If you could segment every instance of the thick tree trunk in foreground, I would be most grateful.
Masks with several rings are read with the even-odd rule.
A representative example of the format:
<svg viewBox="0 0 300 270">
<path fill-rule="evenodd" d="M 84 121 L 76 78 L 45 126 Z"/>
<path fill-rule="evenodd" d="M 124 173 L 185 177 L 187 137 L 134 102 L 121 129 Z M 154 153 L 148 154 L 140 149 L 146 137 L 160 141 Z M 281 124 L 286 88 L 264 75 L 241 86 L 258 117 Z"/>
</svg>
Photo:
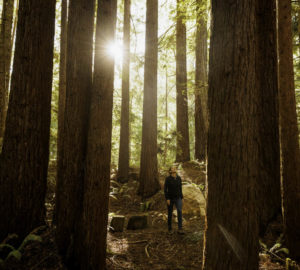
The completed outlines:
<svg viewBox="0 0 300 270">
<path fill-rule="evenodd" d="M 96 35 L 95 62 L 95 67 L 91 100 L 88 141 L 86 165 L 86 171 L 84 187 L 84 192 L 82 228 L 82 240 L 75 244 L 81 249 L 77 256 L 82 256 L 80 269 L 105 269 L 106 253 L 106 242 L 108 215 L 108 209 L 110 178 L 111 141 L 112 129 L 112 117 L 113 99 L 114 77 L 114 59 L 107 54 L 106 47 L 108 42 L 114 41 L 116 20 L 117 0 L 98 0 L 97 25 Z"/>
<path fill-rule="evenodd" d="M 259 93 L 256 87 L 255 64 L 256 49 L 255 45 L 256 35 L 255 0 L 236 0 L 232 1 L 212 0 L 212 34 L 210 46 L 210 65 L 208 103 L 210 116 L 208 146 L 208 186 L 206 232 L 205 237 L 204 270 L 258 270 L 258 222 L 255 190 L 259 171 L 258 165 L 259 155 L 259 132 L 258 121 Z"/>
<path fill-rule="evenodd" d="M 57 244 L 60 252 L 68 263 L 77 263 L 78 257 L 74 257 L 74 244 L 79 236 L 76 232 L 76 228 L 82 212 L 84 174 L 87 142 L 89 112 L 90 96 L 92 85 L 92 61 L 93 39 L 94 15 L 94 0 L 79 0 L 77 1 L 70 1 L 68 13 L 66 78 L 66 98 L 64 116 L 64 124 L 62 136 L 63 143 L 58 151 L 60 153 L 59 158 L 57 178 L 56 197 L 56 222 L 57 224 L 56 237 Z"/>
<path fill-rule="evenodd" d="M 10 97 L 10 105 L 8 110 L 0 166 L 0 214 L 1 218 L 0 227 L 0 239 L 8 233 L 16 233 L 21 237 L 26 235 L 34 228 L 44 223 L 45 208 L 44 207 L 47 182 L 47 174 L 49 150 L 50 117 L 51 101 L 52 71 L 55 10 L 55 0 L 25 0 L 20 2 L 15 52 Z"/>
<path fill-rule="evenodd" d="M 14 0 L 3 0 L 2 19 L 0 35 L 0 138 L 2 138 L 4 134 L 4 130 L 8 101 L 8 93 L 9 85 L 10 69 L 12 49 L 12 32 L 14 4 Z"/>
<path fill-rule="evenodd" d="M 118 176 L 118 181 L 123 182 L 128 182 L 129 164 L 129 153 L 130 149 L 129 142 L 129 87 L 130 72 L 129 74 L 130 66 L 130 9 L 131 5 L 130 0 L 124 0 L 124 25 L 123 47 L 124 45 L 123 54 L 123 58 L 122 81 L 122 97 L 121 120 L 120 143 L 119 157 Z"/>
<path fill-rule="evenodd" d="M 66 98 L 66 72 L 67 38 L 67 28 L 68 0 L 62 0 L 61 5 L 61 23 L 60 46 L 60 57 L 59 80 L 59 93 L 58 116 L 58 132 L 57 145 L 58 161 L 60 158 L 62 147 L 61 145 L 63 140 L 63 135 L 62 137 L 64 122 L 64 114 Z"/>
<path fill-rule="evenodd" d="M 144 81 L 144 90 L 143 113 L 142 142 L 141 158 L 140 177 L 140 184 L 138 194 L 145 198 L 149 197 L 155 194 L 160 188 L 158 177 L 157 158 L 157 70 L 158 48 L 158 0 L 147 0 L 146 25 L 146 39 L 145 58 Z"/>
<path fill-rule="evenodd" d="M 206 7 L 206 5 L 202 3 L 207 1 L 199 0 L 197 2 L 198 7 L 197 12 L 197 21 L 196 44 L 196 60 L 195 83 L 195 159 L 198 159 L 200 161 L 205 161 L 207 156 L 207 130 L 208 126 L 207 103 L 207 10 L 202 7 L 202 6 Z"/>
<path fill-rule="evenodd" d="M 190 160 L 189 135 L 188 120 L 188 110 L 187 87 L 187 82 L 186 41 L 186 28 L 184 20 L 185 18 L 185 10 L 184 5 L 181 0 L 177 0 L 177 11 L 176 34 L 176 90 L 177 94 L 176 99 L 176 109 L 177 115 L 176 119 L 177 129 L 177 141 L 176 158 L 176 162 L 182 162 Z"/>
<path fill-rule="evenodd" d="M 263 234 L 269 222 L 277 216 L 281 211 L 280 171 L 280 157 L 279 134 L 279 119 L 278 96 L 277 56 L 276 12 L 276 0 L 257 0 L 257 18 L 258 32 L 256 62 L 256 69 L 257 87 L 259 90 L 261 106 L 261 112 L 259 113 L 260 121 L 259 129 L 261 138 L 260 151 L 260 177 L 258 180 L 259 197 L 258 205 L 260 209 L 260 233 Z"/>
<path fill-rule="evenodd" d="M 300 160 L 296 107 L 294 82 L 293 63 L 292 41 L 291 18 L 291 1 L 282 0 L 278 2 L 278 29 L 279 61 L 279 67 L 280 121 L 281 156 L 283 192 L 283 205 L 284 227 L 286 239 L 286 245 L 290 252 L 292 258 L 300 259 L 300 232 L 299 228 L 300 220 Z"/>
</svg>

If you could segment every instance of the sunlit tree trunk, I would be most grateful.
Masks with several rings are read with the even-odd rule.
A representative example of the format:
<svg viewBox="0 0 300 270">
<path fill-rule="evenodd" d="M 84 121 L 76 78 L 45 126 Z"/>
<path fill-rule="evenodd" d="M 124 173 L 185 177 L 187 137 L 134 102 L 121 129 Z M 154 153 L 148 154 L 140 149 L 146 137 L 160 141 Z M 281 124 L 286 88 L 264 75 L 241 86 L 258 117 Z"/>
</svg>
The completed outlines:
<svg viewBox="0 0 300 270">
<path fill-rule="evenodd" d="M 64 115 L 64 123 L 62 137 L 63 142 L 59 155 L 57 178 L 56 199 L 56 221 L 57 225 L 56 234 L 56 241 L 60 252 L 69 265 L 78 263 L 79 257 L 74 255 L 74 244 L 79 236 L 76 230 L 81 216 L 82 210 L 85 162 L 87 143 L 90 96 L 92 85 L 92 70 L 93 36 L 94 22 L 95 0 L 79 0 L 77 1 L 70 1 L 68 11 L 67 44 L 66 69 L 66 95 Z"/>
<path fill-rule="evenodd" d="M 49 143 L 50 121 L 53 52 L 55 9 L 55 0 L 44 1 L 38 0 L 25 0 L 20 2 L 17 31 L 10 97 L 10 103 L 7 115 L 6 126 L 3 143 L 3 148 L 0 163 L 0 214 L 1 218 L 0 227 L 0 239 L 8 233 L 16 233 L 21 237 L 26 235 L 34 228 L 44 223 L 45 208 L 44 207 L 47 182 L 47 174 L 49 151 Z"/>
<path fill-rule="evenodd" d="M 260 150 L 260 178 L 258 178 L 258 183 L 259 201 L 258 205 L 260 209 L 260 232 L 263 234 L 269 222 L 277 216 L 281 211 L 280 171 L 280 157 L 279 134 L 278 82 L 277 69 L 277 45 L 276 22 L 276 0 L 257 0 L 257 21 L 258 37 L 257 35 L 256 73 L 257 87 L 259 90 L 261 106 L 261 111 L 259 114 L 260 125 L 259 127 L 261 139 Z"/>
<path fill-rule="evenodd" d="M 143 112 L 142 135 L 141 163 L 140 172 L 140 182 L 138 194 L 145 198 L 149 197 L 156 193 L 160 188 L 158 177 L 157 158 L 157 70 L 158 48 L 158 0 L 147 0 L 146 23 L 146 40 L 145 57 L 144 80 L 144 89 Z"/>
<path fill-rule="evenodd" d="M 124 14 L 123 47 L 123 58 L 122 81 L 122 96 L 121 119 L 120 142 L 119 158 L 118 175 L 118 181 L 123 182 L 128 182 L 129 164 L 129 111 L 129 86 L 130 72 L 129 74 L 130 66 L 130 9 L 131 5 L 130 0 L 124 0 Z"/>
<path fill-rule="evenodd" d="M 188 111 L 187 88 L 187 73 L 186 50 L 186 33 L 185 16 L 186 11 L 184 5 L 183 0 L 177 0 L 177 6 L 176 29 L 176 90 L 177 94 L 176 99 L 176 111 L 177 115 L 176 119 L 177 131 L 177 137 L 176 162 L 182 162 L 190 160 L 189 138 L 188 119 Z"/>
<path fill-rule="evenodd" d="M 280 129 L 281 151 L 282 180 L 283 186 L 283 205 L 284 227 L 286 241 L 286 245 L 290 252 L 290 256 L 300 260 L 300 229 L 299 231 L 300 217 L 300 157 L 298 131 L 297 120 L 294 81 L 293 62 L 292 40 L 291 19 L 291 2 L 286 0 L 280 0 L 278 3 L 278 29 L 279 75 L 279 91 L 280 97 L 279 101 L 280 107 Z"/>
<path fill-rule="evenodd" d="M 196 44 L 196 57 L 195 92 L 195 158 L 201 161 L 205 161 L 207 154 L 207 128 L 208 123 L 207 106 L 207 9 L 206 11 L 207 1 L 205 0 L 197 0 L 197 21 Z"/>
<path fill-rule="evenodd" d="M 2 19 L 0 35 L 0 138 L 2 138 L 4 133 L 5 122 L 8 102 L 8 92 L 9 86 L 10 68 L 11 63 L 12 43 L 12 38 L 13 40 L 12 32 L 14 4 L 14 0 L 3 0 Z"/>
<path fill-rule="evenodd" d="M 78 256 L 81 256 L 81 269 L 105 269 L 106 253 L 106 239 L 107 231 L 110 172 L 111 145 L 112 125 L 113 92 L 114 84 L 114 58 L 108 55 L 106 50 L 107 44 L 114 41 L 117 5 L 117 0 L 98 0 L 97 22 L 96 35 L 95 58 L 95 66 L 91 99 L 88 141 L 85 176 L 82 227 L 82 239 L 76 243 L 76 248 L 79 248 Z"/>
<path fill-rule="evenodd" d="M 258 115 L 260 103 L 259 90 L 256 86 L 255 62 L 256 48 L 255 44 L 256 38 L 256 0 L 236 0 L 230 1 L 212 0 L 212 35 L 210 45 L 208 105 L 210 114 L 208 144 L 208 183 L 207 208 L 204 259 L 203 270 L 258 270 L 258 216 L 256 201 L 256 186 L 259 173 L 259 120 Z"/>
</svg>

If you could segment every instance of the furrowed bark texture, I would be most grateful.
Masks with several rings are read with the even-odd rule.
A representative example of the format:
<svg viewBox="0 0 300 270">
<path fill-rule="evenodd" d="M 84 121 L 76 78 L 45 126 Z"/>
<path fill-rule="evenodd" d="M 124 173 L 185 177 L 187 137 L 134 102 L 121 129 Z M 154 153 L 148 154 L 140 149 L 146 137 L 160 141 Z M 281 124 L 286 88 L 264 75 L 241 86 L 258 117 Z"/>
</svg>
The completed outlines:
<svg viewBox="0 0 300 270">
<path fill-rule="evenodd" d="M 76 264 L 79 258 L 74 255 L 74 244 L 78 236 L 76 232 L 76 227 L 79 222 L 82 211 L 84 174 L 87 142 L 90 96 L 92 85 L 92 62 L 93 40 L 94 14 L 95 0 L 80 0 L 78 1 L 70 1 L 68 13 L 67 46 L 66 71 L 66 97 L 64 115 L 64 123 L 62 136 L 63 142 L 61 146 L 57 176 L 56 201 L 56 221 L 57 225 L 56 236 L 56 241 L 60 252 L 69 265 Z"/>
<path fill-rule="evenodd" d="M 60 155 L 61 155 L 60 151 L 62 150 L 63 136 L 62 137 L 64 122 L 64 114 L 66 98 L 66 72 L 67 38 L 67 22 L 68 4 L 68 0 L 62 0 L 61 5 L 61 23 L 60 46 L 60 58 L 59 81 L 59 93 L 58 116 L 58 125 L 57 146 L 58 160 L 60 159 Z"/>
<path fill-rule="evenodd" d="M 257 0 L 257 40 L 256 69 L 257 87 L 259 90 L 261 106 L 261 110 L 259 114 L 260 125 L 259 127 L 261 139 L 259 158 L 260 156 L 260 177 L 258 181 L 259 202 L 258 205 L 260 209 L 260 233 L 263 235 L 269 222 L 281 213 L 280 169 L 279 123 L 278 90 L 277 61 L 277 45 L 276 22 L 276 0 Z"/>
<path fill-rule="evenodd" d="M 145 58 L 144 81 L 143 119 L 142 136 L 141 162 L 140 171 L 140 182 L 138 194 L 145 198 L 149 197 L 155 194 L 160 188 L 158 177 L 157 158 L 157 70 L 158 48 L 158 0 L 147 0 L 146 23 L 146 39 Z"/>
<path fill-rule="evenodd" d="M 129 164 L 129 153 L 130 149 L 129 142 L 129 106 L 129 96 L 130 62 L 130 9 L 131 5 L 130 0 L 124 0 L 124 18 L 123 43 L 124 45 L 123 54 L 122 83 L 122 96 L 121 119 L 120 142 L 119 158 L 118 175 L 118 181 L 123 182 L 128 182 Z"/>
<path fill-rule="evenodd" d="M 176 119 L 177 131 L 177 141 L 176 158 L 176 162 L 182 162 L 190 160 L 189 135 L 188 122 L 188 109 L 187 86 L 187 82 L 186 41 L 186 26 L 184 21 L 185 19 L 186 11 L 182 0 L 177 0 L 177 8 L 176 31 L 176 94 L 177 92 L 176 101 L 176 111 L 177 115 Z"/>
<path fill-rule="evenodd" d="M 47 174 L 49 151 L 50 116 L 51 100 L 52 72 L 55 10 L 55 0 L 25 0 L 20 2 L 17 31 L 10 97 L 10 105 L 8 110 L 0 166 L 0 213 L 1 217 L 0 228 L 0 239 L 8 233 L 17 233 L 20 237 L 24 237 L 34 228 L 44 223 L 45 208 L 44 207 L 47 182 Z"/>
<path fill-rule="evenodd" d="M 202 7 L 205 0 L 198 0 L 197 3 L 198 7 L 197 14 L 197 21 L 196 44 L 196 60 L 195 83 L 195 158 L 201 161 L 206 161 L 207 153 L 207 133 L 208 125 L 207 102 L 207 10 Z"/>
<path fill-rule="evenodd" d="M 116 20 L 117 0 L 99 0 L 98 3 L 96 36 L 95 61 L 95 66 L 91 99 L 88 141 L 86 165 L 86 171 L 84 187 L 83 215 L 82 224 L 82 239 L 75 244 L 80 251 L 77 255 L 82 257 L 80 269 L 105 269 L 106 253 L 106 242 L 108 215 L 108 209 L 110 178 L 111 143 L 112 127 L 113 90 L 114 84 L 114 59 L 107 54 L 106 48 L 107 42 L 112 42 L 114 39 Z"/>
<path fill-rule="evenodd" d="M 256 87 L 255 64 L 256 49 L 255 44 L 256 33 L 255 0 L 236 0 L 232 1 L 212 0 L 212 35 L 210 45 L 209 80 L 208 103 L 210 117 L 208 143 L 208 187 L 205 244 L 203 269 L 210 270 L 258 270 L 258 215 L 255 192 L 258 175 L 259 145 L 258 109 L 259 105 L 259 94 Z"/>
<path fill-rule="evenodd" d="M 14 4 L 14 0 L 3 0 L 2 19 L 0 35 L 0 138 L 2 138 L 4 134 L 5 121 L 8 103 L 8 95 L 9 83 L 10 71 L 12 48 L 12 38 L 13 40 L 12 32 Z"/>
<path fill-rule="evenodd" d="M 286 245 L 290 252 L 291 257 L 300 260 L 300 229 L 299 231 L 300 217 L 300 157 L 298 131 L 297 120 L 295 94 L 293 63 L 292 38 L 291 19 L 291 1 L 280 0 L 278 3 L 278 35 L 279 69 L 279 93 L 280 97 L 279 101 L 280 111 L 280 130 L 281 152 L 281 157 L 283 192 L 283 205 L 284 227 L 286 241 Z"/>
</svg>

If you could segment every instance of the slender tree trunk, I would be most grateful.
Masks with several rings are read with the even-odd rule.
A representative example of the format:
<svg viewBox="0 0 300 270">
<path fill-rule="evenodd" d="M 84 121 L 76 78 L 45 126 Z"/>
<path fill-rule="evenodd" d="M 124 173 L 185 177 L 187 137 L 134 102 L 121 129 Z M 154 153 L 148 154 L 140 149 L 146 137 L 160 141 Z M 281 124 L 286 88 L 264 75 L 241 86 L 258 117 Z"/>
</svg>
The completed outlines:
<svg viewBox="0 0 300 270">
<path fill-rule="evenodd" d="M 0 138 L 2 138 L 4 134 L 5 122 L 8 103 L 8 91 L 9 87 L 10 67 L 11 63 L 12 43 L 13 35 L 12 37 L 12 32 L 14 4 L 14 0 L 3 0 L 2 19 L 1 29 L 0 34 Z"/>
<path fill-rule="evenodd" d="M 146 23 L 146 40 L 145 57 L 144 80 L 144 90 L 143 111 L 142 142 L 141 157 L 140 180 L 138 194 L 145 198 L 149 197 L 155 194 L 160 188 L 158 177 L 157 158 L 157 70 L 158 48 L 158 0 L 147 0 Z"/>
<path fill-rule="evenodd" d="M 130 66 L 130 9 L 131 5 L 130 0 L 124 0 L 124 26 L 123 47 L 124 45 L 123 54 L 123 58 L 122 81 L 122 96 L 121 119 L 120 144 L 119 157 L 118 177 L 118 181 L 123 182 L 128 182 L 129 164 L 129 111 L 129 88 L 130 72 L 129 74 Z"/>
<path fill-rule="evenodd" d="M 294 82 L 293 64 L 291 18 L 291 1 L 280 0 L 278 3 L 278 37 L 279 59 L 279 91 L 280 97 L 279 101 L 280 107 L 280 129 L 281 151 L 282 180 L 283 186 L 283 204 L 284 228 L 286 239 L 286 244 L 292 258 L 300 259 L 300 233 L 299 229 L 300 219 L 300 165 L 300 157 L 298 131 L 297 120 Z"/>
<path fill-rule="evenodd" d="M 207 126 L 208 122 L 207 107 L 207 10 L 202 8 L 207 6 L 202 3 L 206 3 L 206 0 L 198 0 L 197 3 L 198 7 L 197 12 L 197 21 L 196 44 L 196 58 L 195 93 L 195 158 L 201 161 L 205 161 L 207 154 Z"/>
<path fill-rule="evenodd" d="M 85 181 L 84 190 L 83 213 L 83 239 L 76 244 L 80 247 L 80 252 L 78 255 L 83 257 L 80 269 L 105 269 L 106 253 L 106 241 L 108 214 L 109 188 L 110 182 L 110 170 L 111 148 L 113 98 L 114 78 L 114 59 L 107 54 L 106 47 L 107 43 L 114 41 L 117 5 L 117 0 L 98 0 L 96 39 L 95 62 L 95 67 L 90 112 L 88 143 Z"/>
<path fill-rule="evenodd" d="M 20 2 L 20 7 L 18 15 L 18 21 L 16 43 L 10 95 L 10 105 L 8 110 L 0 166 L 0 214 L 1 218 L 0 227 L 0 239 L 8 233 L 16 233 L 21 237 L 26 235 L 34 228 L 44 223 L 45 208 L 44 207 L 47 182 L 47 173 L 49 153 L 49 143 L 52 73 L 55 9 L 55 0 L 44 1 L 40 0 L 25 0 Z"/>
<path fill-rule="evenodd" d="M 90 95 L 92 86 L 92 69 L 93 37 L 95 0 L 79 0 L 77 1 L 70 1 L 68 12 L 67 45 L 66 68 L 66 95 L 64 115 L 64 123 L 62 136 L 63 144 L 60 145 L 58 166 L 56 196 L 56 220 L 57 224 L 56 237 L 56 241 L 60 252 L 69 265 L 77 264 L 80 257 L 74 255 L 75 249 L 74 245 L 79 236 L 76 230 L 81 216 L 82 210 L 85 162 L 87 143 Z"/>
<path fill-rule="evenodd" d="M 57 145 L 58 161 L 60 158 L 61 152 L 62 150 L 63 136 L 62 136 L 64 124 L 64 114 L 66 98 L 66 72 L 67 38 L 67 26 L 68 18 L 67 20 L 68 14 L 68 0 L 61 0 L 61 23 L 60 46 L 60 57 L 59 80 L 59 93 L 58 116 L 58 132 Z"/>
<path fill-rule="evenodd" d="M 177 126 L 177 138 L 176 161 L 179 162 L 190 161 L 189 135 L 188 122 L 188 111 L 187 88 L 187 78 L 186 45 L 186 28 L 184 20 L 185 20 L 185 8 L 182 0 L 177 0 L 177 12 L 176 35 L 176 89 L 177 93 L 176 102 L 177 116 L 176 120 Z"/>
<path fill-rule="evenodd" d="M 278 96 L 277 56 L 276 12 L 276 0 L 257 0 L 257 25 L 258 33 L 257 40 L 256 69 L 257 87 L 260 91 L 261 112 L 259 113 L 260 123 L 259 127 L 260 131 L 261 140 L 259 158 L 260 156 L 260 177 L 258 181 L 259 202 L 258 205 L 260 209 L 260 233 L 263 234 L 269 222 L 277 216 L 281 211 L 280 171 L 280 157 L 279 134 L 279 119 Z"/>
<path fill-rule="evenodd" d="M 210 115 L 208 143 L 208 185 L 206 227 L 204 257 L 204 270 L 258 270 L 258 224 L 256 200 L 256 186 L 259 173 L 259 127 L 258 112 L 260 104 L 259 99 L 259 91 L 256 86 L 255 61 L 256 49 L 255 45 L 256 35 L 256 13 L 255 0 L 236 0 L 232 1 L 212 0 L 212 35 L 210 45 L 208 106 Z"/>
<path fill-rule="evenodd" d="M 168 143 L 168 137 L 167 139 L 168 131 L 168 73 L 167 64 L 166 67 L 166 74 L 165 91 L 165 140 L 164 155 L 164 159 L 163 164 L 166 164 L 167 153 Z"/>
</svg>

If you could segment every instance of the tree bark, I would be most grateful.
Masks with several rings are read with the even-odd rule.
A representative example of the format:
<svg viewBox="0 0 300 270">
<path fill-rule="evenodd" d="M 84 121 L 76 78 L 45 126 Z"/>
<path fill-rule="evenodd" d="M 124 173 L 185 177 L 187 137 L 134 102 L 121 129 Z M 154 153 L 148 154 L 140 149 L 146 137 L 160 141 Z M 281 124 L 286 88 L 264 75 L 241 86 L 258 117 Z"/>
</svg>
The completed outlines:
<svg viewBox="0 0 300 270">
<path fill-rule="evenodd" d="M 0 35 L 0 94 L 0 138 L 3 138 L 4 132 L 6 115 L 8 103 L 8 94 L 9 84 L 10 70 L 12 50 L 12 38 L 13 40 L 12 32 L 14 4 L 14 0 L 3 0 L 2 19 Z"/>
<path fill-rule="evenodd" d="M 236 0 L 230 1 L 212 0 L 212 33 L 210 45 L 209 80 L 208 102 L 210 118 L 209 125 L 208 148 L 208 186 L 205 242 L 203 270 L 253 270 L 258 269 L 258 216 L 256 201 L 256 186 L 259 173 L 259 122 L 258 118 L 259 106 L 259 90 L 256 86 L 255 61 L 256 49 L 255 45 L 256 35 L 256 9 L 254 0 Z"/>
<path fill-rule="evenodd" d="M 281 152 L 283 203 L 284 228 L 286 240 L 286 245 L 290 252 L 291 257 L 300 260 L 300 233 L 299 229 L 300 219 L 300 165 L 300 157 L 298 131 L 297 120 L 294 82 L 293 61 L 292 40 L 291 17 L 291 2 L 282 0 L 278 2 L 278 35 L 279 69 L 279 93 L 280 97 L 279 101 L 280 113 L 280 130 Z"/>
<path fill-rule="evenodd" d="M 63 134 L 64 118 L 64 114 L 66 98 L 66 72 L 67 38 L 67 26 L 68 18 L 67 20 L 68 14 L 68 0 L 61 0 L 61 22 L 60 45 L 60 55 L 59 78 L 59 93 L 58 116 L 58 124 L 57 147 L 58 159 L 59 161 L 62 149 L 63 137 L 62 132 Z"/>
<path fill-rule="evenodd" d="M 157 158 L 157 71 L 158 49 L 158 0 L 147 0 L 146 23 L 146 40 L 145 57 L 144 80 L 144 89 L 143 112 L 142 135 L 141 163 L 140 172 L 140 182 L 138 194 L 145 198 L 149 197 L 155 194 L 160 188 L 158 177 Z"/>
<path fill-rule="evenodd" d="M 128 181 L 129 165 L 129 152 L 130 150 L 129 141 L 129 88 L 130 72 L 129 74 L 130 66 L 130 9 L 131 5 L 130 0 L 124 0 L 124 22 L 123 53 L 123 58 L 122 81 L 122 96 L 121 119 L 120 142 L 119 158 L 118 177 L 118 181 L 123 182 L 123 183 Z"/>
<path fill-rule="evenodd" d="M 207 103 L 207 14 L 206 5 L 202 4 L 207 0 L 197 0 L 197 21 L 196 44 L 196 54 L 195 89 L 195 158 L 201 161 L 206 161 L 207 153 L 207 132 L 208 126 Z M 205 5 L 205 9 L 201 6 Z"/>
<path fill-rule="evenodd" d="M 93 37 L 95 0 L 79 0 L 77 1 L 70 1 L 68 12 L 67 45 L 66 70 L 66 97 L 64 115 L 64 123 L 62 137 L 63 143 L 60 150 L 57 176 L 56 199 L 56 220 L 57 224 L 56 237 L 56 241 L 60 252 L 69 266 L 72 267 L 77 264 L 80 257 L 75 255 L 75 245 L 78 235 L 77 228 L 82 212 L 85 162 L 87 143 L 90 97 L 92 85 L 92 66 L 93 44 Z"/>
<path fill-rule="evenodd" d="M 117 0 L 98 0 L 95 59 L 95 66 L 91 99 L 88 141 L 84 190 L 82 229 L 82 239 L 76 244 L 80 251 L 77 255 L 82 257 L 81 262 L 81 269 L 105 269 L 106 253 L 106 242 L 108 215 L 108 209 L 110 178 L 111 143 L 112 129 L 112 117 L 113 99 L 114 77 L 114 59 L 107 54 L 106 47 L 108 42 L 114 41 L 116 21 Z"/>
<path fill-rule="evenodd" d="M 259 127 L 261 139 L 259 158 L 260 156 L 260 178 L 258 179 L 259 199 L 258 205 L 260 209 L 260 233 L 263 235 L 269 222 L 281 213 L 280 169 L 279 123 L 278 87 L 277 64 L 277 45 L 276 22 L 276 0 L 257 0 L 257 25 L 258 33 L 257 37 L 256 74 L 257 87 L 259 90 L 261 106 L 261 112 L 259 113 L 260 123 Z"/>
<path fill-rule="evenodd" d="M 0 239 L 8 233 L 16 233 L 21 237 L 25 236 L 34 228 L 44 223 L 45 208 L 44 207 L 47 182 L 47 173 L 49 153 L 49 142 L 52 76 L 55 11 L 55 0 L 25 0 L 20 2 L 15 51 L 10 97 L 10 104 L 8 110 L 0 166 L 0 213 L 1 217 L 0 228 Z"/>
<path fill-rule="evenodd" d="M 177 115 L 176 119 L 177 129 L 177 141 L 176 158 L 176 162 L 182 162 L 190 160 L 189 135 L 188 122 L 188 109 L 187 86 L 187 78 L 186 45 L 186 26 L 184 21 L 186 11 L 182 0 L 177 0 L 177 6 L 176 29 L 176 90 L 177 94 L 176 99 L 176 111 Z"/>
</svg>

